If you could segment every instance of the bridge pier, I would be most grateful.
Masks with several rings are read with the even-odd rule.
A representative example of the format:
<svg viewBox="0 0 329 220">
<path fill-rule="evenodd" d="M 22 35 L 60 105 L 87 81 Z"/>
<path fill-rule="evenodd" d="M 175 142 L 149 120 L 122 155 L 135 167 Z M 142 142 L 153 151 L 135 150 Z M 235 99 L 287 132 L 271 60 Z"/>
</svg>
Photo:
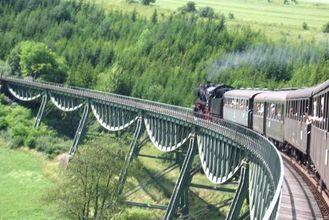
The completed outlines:
<svg viewBox="0 0 329 220">
<path fill-rule="evenodd" d="M 188 178 L 186 182 L 183 186 L 181 198 L 180 196 L 179 200 L 179 204 L 178 206 L 182 215 L 183 219 L 188 219 L 189 211 L 189 197 L 188 193 L 189 191 L 189 186 L 192 178 L 190 174 L 187 178 Z M 183 170 L 184 156 L 184 152 L 177 150 L 176 155 L 176 162 L 179 166 L 180 172 Z M 190 159 L 193 161 L 193 158 Z"/>
<path fill-rule="evenodd" d="M 195 135 L 193 134 L 190 139 L 189 145 L 183 162 L 181 167 L 181 171 L 178 180 L 177 180 L 167 208 L 166 213 L 164 219 L 168 220 L 173 219 L 174 216 L 179 205 L 179 201 L 183 209 L 182 210 L 184 216 L 188 215 L 188 186 L 189 186 L 188 182 L 191 180 L 190 175 L 190 171 L 192 167 L 192 163 L 195 155 L 196 154 L 195 139 Z"/>
<path fill-rule="evenodd" d="M 248 191 L 249 183 L 249 166 L 247 162 L 245 161 L 244 161 L 240 169 L 240 181 L 235 195 L 231 205 L 230 210 L 226 218 L 227 220 L 231 220 L 238 219 L 243 203 L 248 196 L 249 190 Z"/>
<path fill-rule="evenodd" d="M 42 97 L 42 99 L 40 107 L 38 111 L 38 113 L 34 124 L 34 128 L 40 127 L 39 126 L 41 122 L 42 118 L 43 117 L 45 108 L 48 101 L 48 97 L 47 92 L 45 92 Z"/>
<path fill-rule="evenodd" d="M 131 142 L 129 151 L 125 159 L 124 165 L 120 174 L 118 185 L 116 190 L 116 194 L 118 195 L 122 193 L 126 179 L 129 167 L 131 162 L 136 155 L 137 155 L 144 143 L 144 141 L 141 142 L 141 147 L 138 143 L 140 138 L 144 132 L 145 128 L 144 127 L 142 116 L 137 119 L 137 122 L 133 138 L 132 142 Z"/>
<path fill-rule="evenodd" d="M 72 146 L 71 147 L 69 151 L 69 157 L 72 157 L 76 151 L 81 138 L 82 138 L 82 134 L 85 126 L 85 123 L 87 119 L 89 111 L 89 103 L 86 103 L 84 107 L 83 113 L 81 119 L 80 119 L 78 127 L 76 131 Z"/>
</svg>

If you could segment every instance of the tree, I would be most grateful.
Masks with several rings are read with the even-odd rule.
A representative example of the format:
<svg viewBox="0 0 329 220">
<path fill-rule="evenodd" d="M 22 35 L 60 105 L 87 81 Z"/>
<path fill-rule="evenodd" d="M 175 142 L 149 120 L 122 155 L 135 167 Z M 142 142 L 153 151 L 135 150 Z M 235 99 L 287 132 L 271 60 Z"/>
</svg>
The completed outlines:
<svg viewBox="0 0 329 220">
<path fill-rule="evenodd" d="M 124 161 L 124 153 L 118 143 L 108 146 L 107 139 L 101 142 L 97 140 L 92 141 L 86 145 L 80 147 L 79 151 L 74 156 L 68 165 L 67 169 L 63 171 L 61 178 L 55 189 L 49 193 L 48 200 L 55 200 L 61 208 L 64 214 L 71 219 L 109 219 L 121 213 L 124 209 L 122 197 L 116 195 L 116 188 L 118 184 L 118 177 Z"/>
<path fill-rule="evenodd" d="M 141 0 L 141 4 L 146 5 L 150 5 L 151 3 L 155 3 L 156 0 Z"/>
<path fill-rule="evenodd" d="M 13 74 L 17 73 L 26 77 L 29 76 L 35 78 L 41 77 L 43 79 L 47 81 L 58 82 L 64 82 L 66 78 L 66 75 L 68 68 L 63 58 L 57 55 L 48 48 L 44 43 L 40 43 L 31 41 L 23 41 L 14 48 L 11 53 L 8 59 L 11 67 L 12 71 L 16 71 Z"/>
<path fill-rule="evenodd" d="M 195 2 L 191 1 L 188 1 L 185 7 L 185 11 L 188 12 L 195 12 L 196 11 Z"/>
<path fill-rule="evenodd" d="M 209 7 L 203 7 L 205 8 L 201 8 L 199 12 L 200 17 L 202 17 L 213 18 L 215 14 L 213 8 Z"/>
<path fill-rule="evenodd" d="M 329 22 L 328 22 L 323 26 L 322 31 L 325 33 L 329 33 Z"/>
<path fill-rule="evenodd" d="M 10 67 L 12 76 L 13 75 L 17 75 L 20 76 L 21 74 L 20 60 L 19 56 L 20 50 L 18 46 L 16 46 L 10 53 L 8 59 L 8 63 Z"/>
<path fill-rule="evenodd" d="M 91 88 L 93 85 L 96 78 L 93 71 L 94 70 L 92 65 L 91 62 L 85 59 L 82 59 L 76 69 L 72 71 L 68 79 L 69 83 L 76 86 Z"/>
<path fill-rule="evenodd" d="M 153 13 L 151 19 L 151 21 L 153 24 L 157 23 L 158 18 L 157 15 L 157 10 L 155 9 Z"/>
</svg>

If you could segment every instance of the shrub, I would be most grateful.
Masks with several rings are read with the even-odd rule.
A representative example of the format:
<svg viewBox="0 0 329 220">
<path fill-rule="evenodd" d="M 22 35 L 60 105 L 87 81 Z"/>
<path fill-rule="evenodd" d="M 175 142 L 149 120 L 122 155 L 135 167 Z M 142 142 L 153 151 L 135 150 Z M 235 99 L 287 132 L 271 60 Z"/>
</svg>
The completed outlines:
<svg viewBox="0 0 329 220">
<path fill-rule="evenodd" d="M 141 4 L 146 5 L 150 5 L 150 3 L 155 3 L 155 0 L 141 0 Z"/>
<path fill-rule="evenodd" d="M 195 2 L 191 1 L 188 1 L 186 5 L 181 8 L 182 13 L 183 12 L 188 12 L 186 13 L 192 12 L 196 12 L 196 9 Z"/>
<path fill-rule="evenodd" d="M 228 15 L 229 20 L 230 19 L 234 19 L 235 18 L 233 13 L 230 12 Z"/>
<path fill-rule="evenodd" d="M 22 146 L 24 141 L 23 137 L 17 136 L 12 138 L 11 138 L 8 145 L 9 145 L 10 148 L 14 149 L 18 148 Z"/>
<path fill-rule="evenodd" d="M 322 31 L 325 33 L 329 33 L 329 22 L 328 22 L 323 26 Z"/>
<path fill-rule="evenodd" d="M 203 7 L 205 8 L 201 8 L 199 12 L 200 17 L 202 17 L 213 18 L 215 14 L 214 11 L 214 9 L 210 7 Z"/>
<path fill-rule="evenodd" d="M 303 30 L 308 30 L 308 26 L 306 22 L 303 22 L 302 26 Z"/>
</svg>

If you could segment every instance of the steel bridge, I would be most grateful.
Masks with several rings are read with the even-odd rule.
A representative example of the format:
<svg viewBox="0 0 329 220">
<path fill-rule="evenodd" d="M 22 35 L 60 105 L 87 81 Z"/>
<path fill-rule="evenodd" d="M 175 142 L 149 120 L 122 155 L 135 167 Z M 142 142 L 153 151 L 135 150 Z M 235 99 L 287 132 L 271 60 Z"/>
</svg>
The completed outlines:
<svg viewBox="0 0 329 220">
<path fill-rule="evenodd" d="M 283 182 L 283 165 L 281 157 L 274 145 L 265 138 L 253 131 L 241 126 L 222 120 L 212 121 L 199 118 L 195 116 L 194 112 L 190 109 L 131 97 L 56 84 L 9 77 L 1 77 L 1 90 L 10 94 L 18 100 L 27 102 L 39 99 L 41 103 L 35 122 L 35 127 L 39 126 L 45 111 L 45 107 L 49 100 L 59 109 L 66 112 L 76 111 L 82 108 L 82 113 L 69 154 L 71 157 L 78 149 L 78 145 L 83 137 L 83 132 L 89 112 L 91 112 L 102 127 L 109 131 L 120 131 L 134 125 L 135 130 L 130 148 L 120 175 L 117 193 L 121 193 L 125 182 L 130 163 L 137 156 L 143 142 L 141 138 L 143 133 L 146 133 L 149 139 L 158 150 L 164 152 L 181 152 L 182 159 L 179 163 L 180 173 L 175 185 L 168 204 L 161 208 L 165 210 L 164 219 L 172 219 L 178 216 L 188 216 L 189 211 L 188 196 L 188 191 L 191 181 L 196 169 L 191 165 L 195 156 L 199 155 L 201 165 L 206 176 L 210 182 L 220 185 L 228 182 L 237 177 L 239 178 L 239 183 L 230 207 L 227 219 L 236 219 L 247 214 L 241 212 L 242 206 L 245 200 L 250 205 L 247 215 L 252 219 L 276 219 L 281 197 L 281 190 Z"/>
</svg>

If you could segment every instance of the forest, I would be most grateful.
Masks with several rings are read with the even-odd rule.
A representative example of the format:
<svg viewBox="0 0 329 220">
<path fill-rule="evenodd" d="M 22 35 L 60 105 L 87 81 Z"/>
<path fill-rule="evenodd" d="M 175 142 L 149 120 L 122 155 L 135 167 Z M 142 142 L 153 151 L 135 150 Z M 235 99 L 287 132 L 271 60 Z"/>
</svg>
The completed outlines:
<svg viewBox="0 0 329 220">
<path fill-rule="evenodd" d="M 0 60 L 7 61 L 13 74 L 39 76 L 43 79 L 138 97 L 184 106 L 191 106 L 194 101 L 194 87 L 208 80 L 227 84 L 237 87 L 253 87 L 274 89 L 280 87 L 296 87 L 309 86 L 323 81 L 329 78 L 329 43 L 309 43 L 297 44 L 285 42 L 272 42 L 261 33 L 244 26 L 240 28 L 227 29 L 224 16 L 205 18 L 193 13 L 179 13 L 173 12 L 169 15 L 155 12 L 150 18 L 135 12 L 107 11 L 91 3 L 80 1 L 27 0 L 9 1 L 0 0 L 0 13 Z"/>
</svg>

